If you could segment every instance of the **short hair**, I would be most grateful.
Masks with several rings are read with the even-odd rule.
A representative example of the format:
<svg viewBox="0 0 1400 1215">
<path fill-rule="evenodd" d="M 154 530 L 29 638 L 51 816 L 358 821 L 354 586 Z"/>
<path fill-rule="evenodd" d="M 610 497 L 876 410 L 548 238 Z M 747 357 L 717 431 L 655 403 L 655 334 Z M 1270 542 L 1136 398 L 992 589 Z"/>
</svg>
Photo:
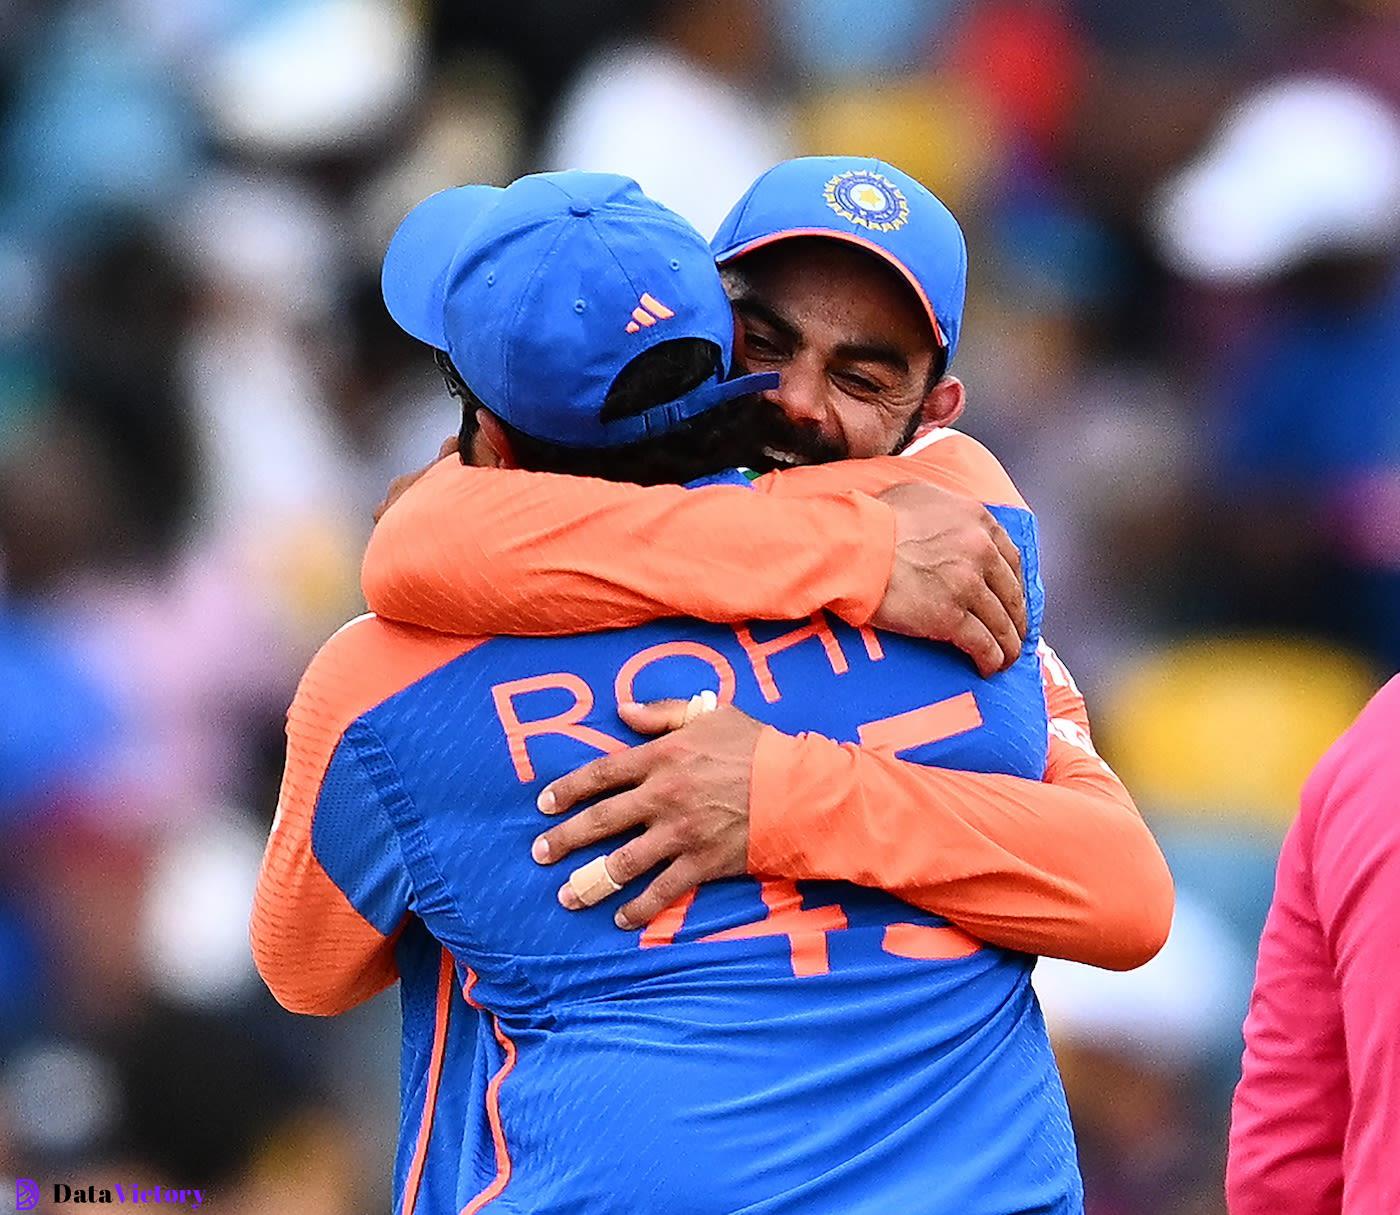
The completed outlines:
<svg viewBox="0 0 1400 1215">
<path fill-rule="evenodd" d="M 437 350 L 435 357 L 450 393 L 463 405 L 458 448 L 465 463 L 478 428 L 477 411 L 483 409 L 498 419 L 522 468 L 651 485 L 684 483 L 744 464 L 755 457 L 759 446 L 758 398 L 746 395 L 721 404 L 686 421 L 666 433 L 616 447 L 594 448 L 573 447 L 532 437 L 504 420 L 471 390 L 447 354 Z M 675 400 L 712 378 L 721 369 L 721 352 L 716 344 L 700 338 L 681 338 L 659 343 L 632 359 L 615 378 L 598 413 L 602 421 L 634 416 L 656 406 Z"/>
</svg>

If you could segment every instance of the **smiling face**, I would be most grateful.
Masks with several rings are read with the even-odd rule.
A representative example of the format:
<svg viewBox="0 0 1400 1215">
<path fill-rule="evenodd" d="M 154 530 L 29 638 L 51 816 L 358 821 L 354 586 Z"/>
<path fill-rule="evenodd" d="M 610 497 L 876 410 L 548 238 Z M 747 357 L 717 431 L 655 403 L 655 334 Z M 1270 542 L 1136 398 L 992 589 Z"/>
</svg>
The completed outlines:
<svg viewBox="0 0 1400 1215">
<path fill-rule="evenodd" d="M 962 411 L 963 389 L 958 380 L 939 374 L 941 359 L 927 315 L 915 294 L 894 269 L 869 252 L 834 239 L 791 238 L 765 247 L 724 268 L 724 276 L 741 332 L 743 361 L 750 372 L 777 371 L 781 376 L 780 387 L 763 394 L 776 408 L 763 453 L 772 466 L 782 466 L 889 454 L 903 448 L 924 425 L 947 425 Z"/>
</svg>

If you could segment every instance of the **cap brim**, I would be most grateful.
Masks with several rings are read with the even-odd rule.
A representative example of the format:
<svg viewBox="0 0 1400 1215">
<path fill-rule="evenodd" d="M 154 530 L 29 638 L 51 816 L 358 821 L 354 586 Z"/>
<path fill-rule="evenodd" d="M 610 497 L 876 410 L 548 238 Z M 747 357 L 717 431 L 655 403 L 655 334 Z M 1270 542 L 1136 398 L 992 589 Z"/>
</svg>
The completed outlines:
<svg viewBox="0 0 1400 1215">
<path fill-rule="evenodd" d="M 620 446 L 671 432 L 684 423 L 724 403 L 746 395 L 753 395 L 779 387 L 779 373 L 762 372 L 741 375 L 729 380 L 712 379 L 676 400 L 655 406 L 639 414 L 612 420 L 604 424 L 607 434 L 606 446 Z"/>
<path fill-rule="evenodd" d="M 770 233 L 736 245 L 715 255 L 716 264 L 722 265 L 763 247 L 788 239 L 804 237 L 817 237 L 831 239 L 854 245 L 875 255 L 897 270 L 912 289 L 926 312 L 937 344 L 946 350 L 948 341 L 935 311 L 917 276 L 895 255 L 875 242 L 854 233 L 829 228 L 811 227 L 786 229 Z"/>
<path fill-rule="evenodd" d="M 443 309 L 446 277 L 471 225 L 494 205 L 503 192 L 499 186 L 469 185 L 443 190 L 415 206 L 400 224 L 386 250 L 381 277 L 382 293 L 387 310 L 398 325 L 415 338 L 438 349 L 446 350 Z"/>
</svg>

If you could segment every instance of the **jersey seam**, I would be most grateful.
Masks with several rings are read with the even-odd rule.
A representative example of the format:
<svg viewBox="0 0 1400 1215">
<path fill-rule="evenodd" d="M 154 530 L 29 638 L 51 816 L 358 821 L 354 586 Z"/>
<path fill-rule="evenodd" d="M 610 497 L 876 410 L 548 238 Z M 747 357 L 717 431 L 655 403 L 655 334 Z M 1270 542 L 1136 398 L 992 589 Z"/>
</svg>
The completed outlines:
<svg viewBox="0 0 1400 1215">
<path fill-rule="evenodd" d="M 510 984 L 526 991 L 542 1010 L 551 1007 L 544 995 L 527 975 L 506 956 L 481 946 L 458 902 L 454 890 L 439 868 L 427 840 L 422 816 L 404 784 L 397 762 L 384 740 L 372 724 L 362 721 L 357 724 L 372 741 L 371 745 L 380 758 L 379 771 L 367 767 L 367 773 L 385 798 L 386 807 L 414 895 L 421 897 L 431 889 L 439 894 L 441 902 L 471 953 L 471 958 L 455 959 L 465 965 L 484 959 L 505 963 L 510 972 Z M 414 878 L 415 865 L 426 870 L 427 882 L 419 883 Z"/>
</svg>

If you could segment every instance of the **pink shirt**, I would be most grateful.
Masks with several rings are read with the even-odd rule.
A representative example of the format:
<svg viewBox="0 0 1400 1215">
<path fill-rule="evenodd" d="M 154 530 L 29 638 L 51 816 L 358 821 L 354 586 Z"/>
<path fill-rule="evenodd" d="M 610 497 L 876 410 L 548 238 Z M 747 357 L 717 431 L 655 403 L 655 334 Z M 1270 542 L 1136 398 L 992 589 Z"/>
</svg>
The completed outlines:
<svg viewBox="0 0 1400 1215">
<path fill-rule="evenodd" d="M 1230 1215 L 1390 1215 L 1400 1211 L 1400 681 L 1399 675 L 1383 688 L 1314 770 L 1303 791 L 1301 812 L 1283 844 L 1274 898 L 1261 941 L 1255 986 L 1245 1028 L 1244 1072 L 1234 1098 L 1227 1182 Z"/>
</svg>

